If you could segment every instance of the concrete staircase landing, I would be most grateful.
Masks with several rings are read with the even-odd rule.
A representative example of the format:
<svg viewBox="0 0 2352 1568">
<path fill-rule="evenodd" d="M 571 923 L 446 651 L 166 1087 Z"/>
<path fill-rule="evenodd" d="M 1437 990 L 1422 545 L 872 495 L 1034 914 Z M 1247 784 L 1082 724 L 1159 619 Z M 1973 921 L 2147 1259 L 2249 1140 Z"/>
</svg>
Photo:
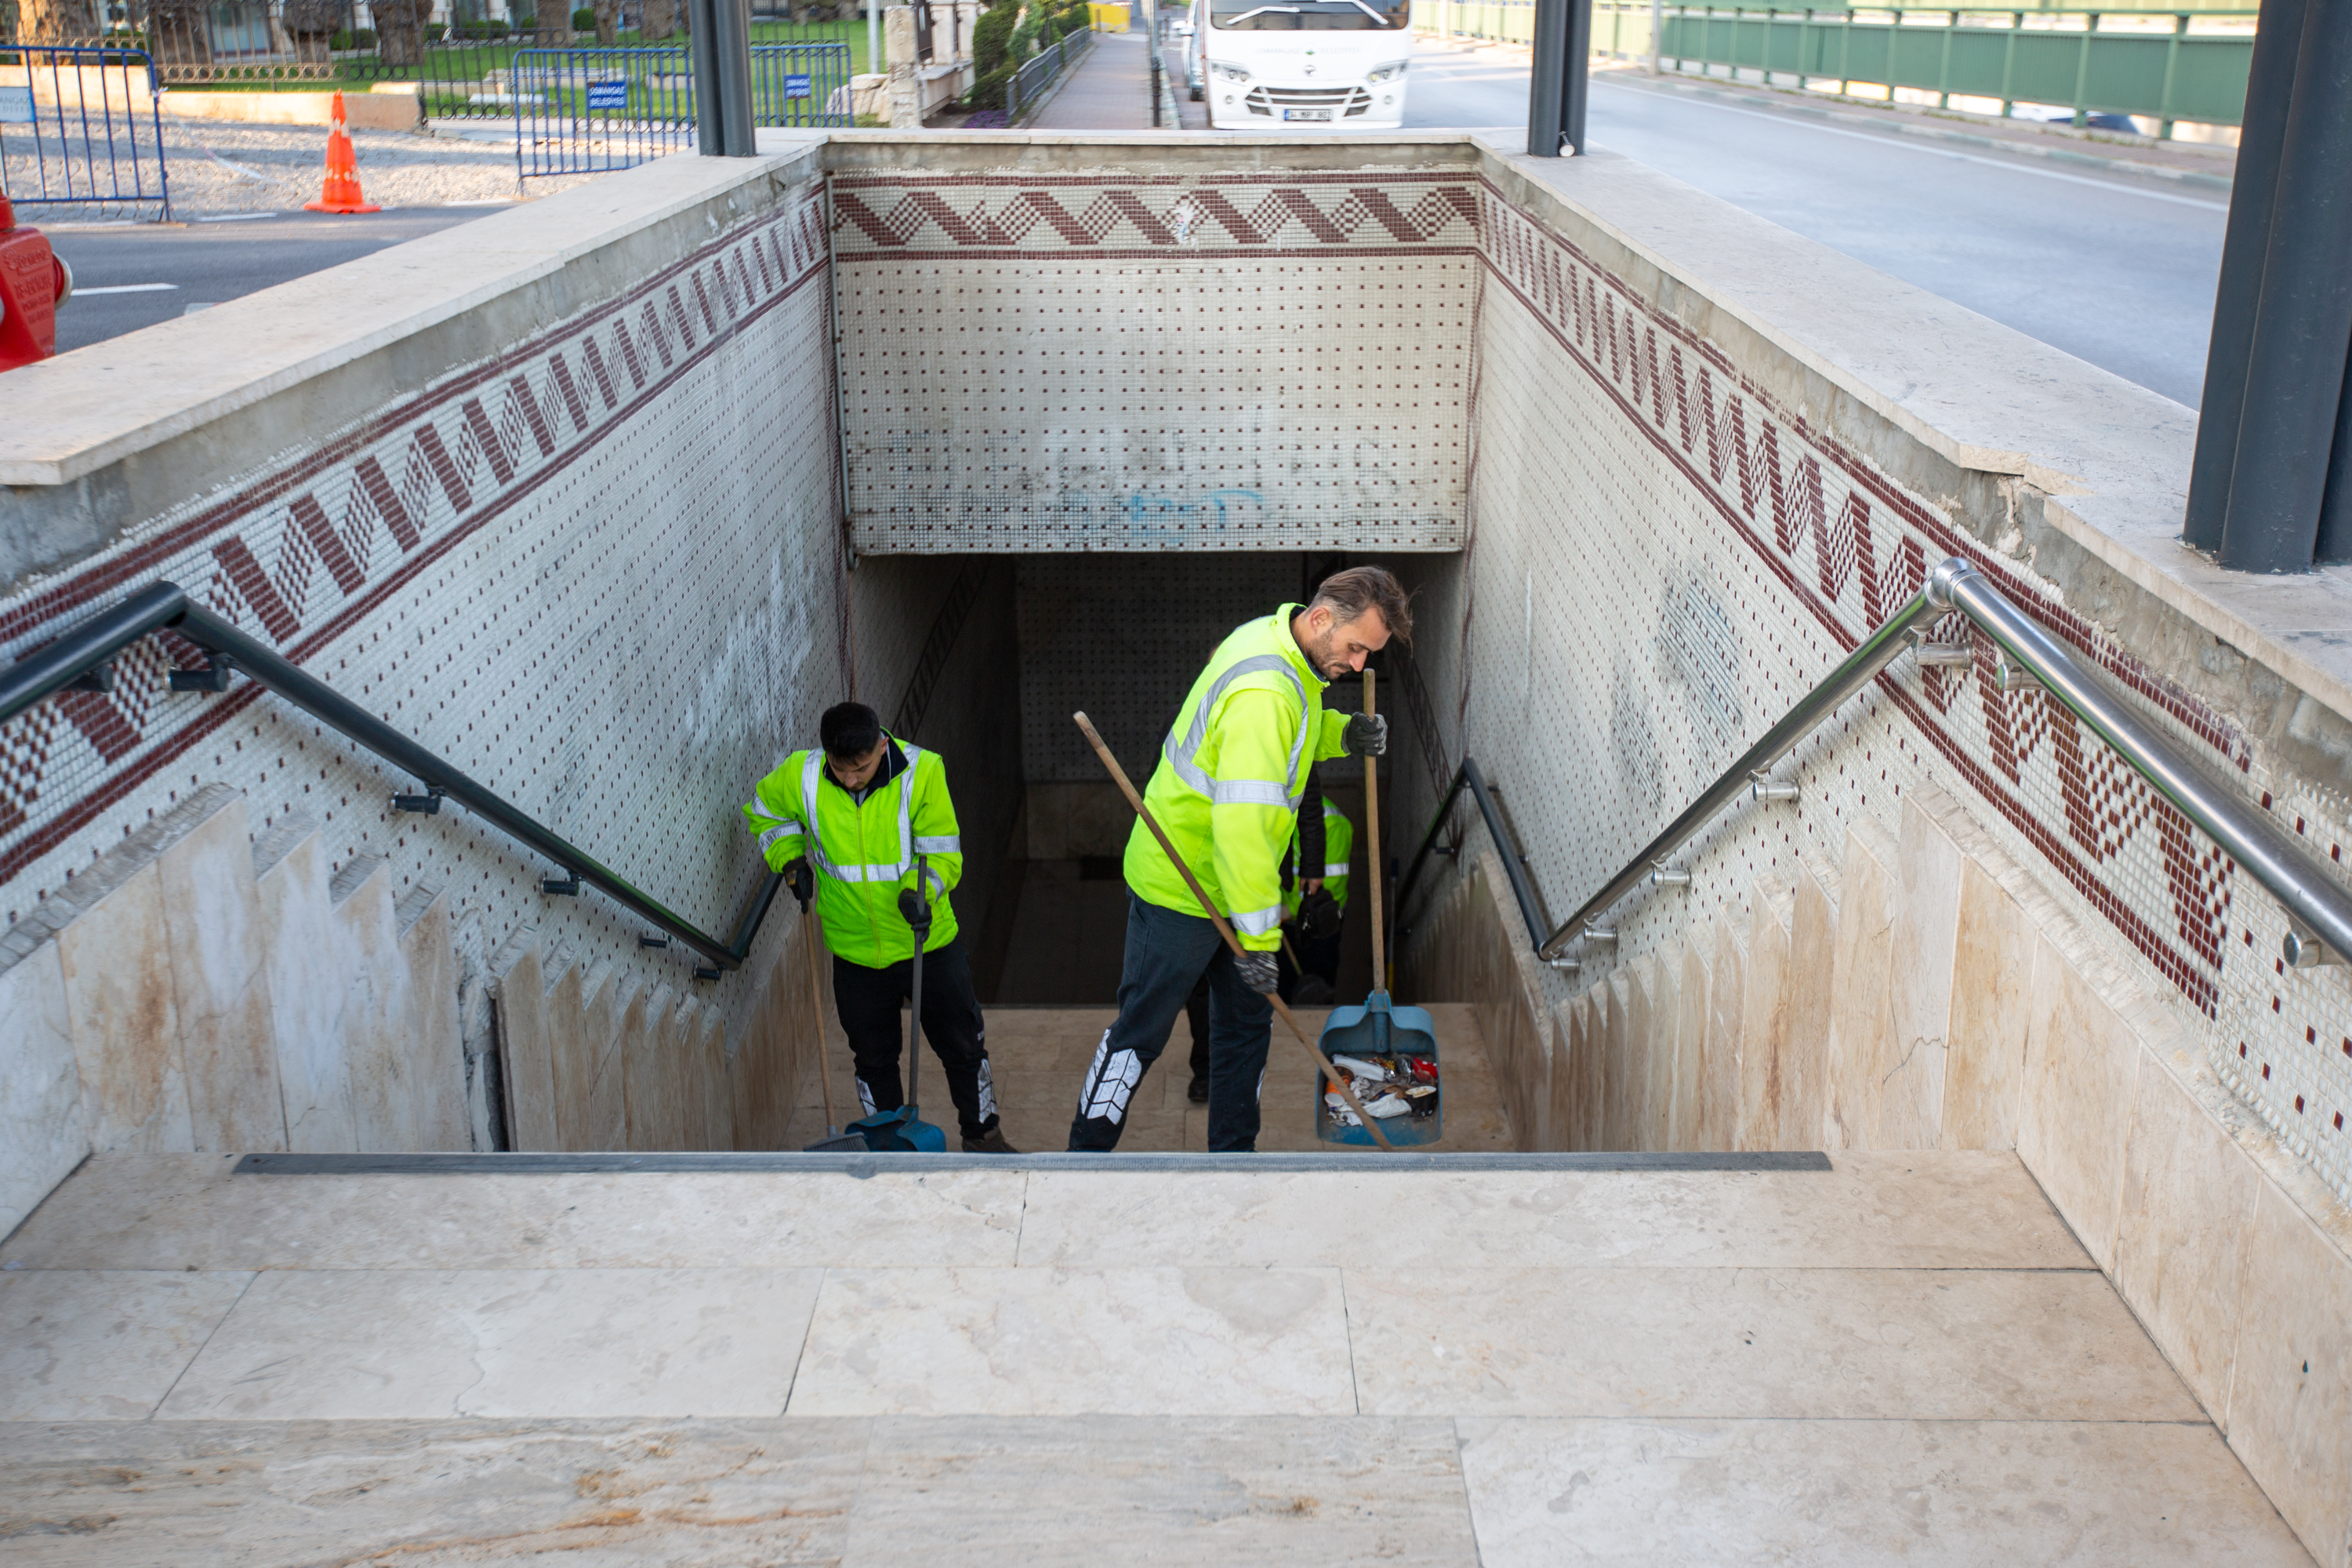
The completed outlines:
<svg viewBox="0 0 2352 1568">
<path fill-rule="evenodd" d="M 100 1157 L 75 1174 L 0 1251 L 0 1531 L 12 1564 L 481 1563 L 562 1552 L 569 1563 L 2307 1563 L 2304 1552 L 2012 1155 L 1843 1154 L 1824 1172 L 1335 1169 L 1067 1171 L 1038 1162 L 933 1173 L 260 1176 L 205 1156 Z"/>
</svg>

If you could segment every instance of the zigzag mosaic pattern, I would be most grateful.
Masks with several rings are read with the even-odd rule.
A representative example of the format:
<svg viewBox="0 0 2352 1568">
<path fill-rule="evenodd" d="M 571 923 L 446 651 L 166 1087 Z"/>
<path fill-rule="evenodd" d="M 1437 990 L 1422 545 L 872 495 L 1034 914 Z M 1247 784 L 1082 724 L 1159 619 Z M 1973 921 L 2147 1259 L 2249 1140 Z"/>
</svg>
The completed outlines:
<svg viewBox="0 0 2352 1568">
<path fill-rule="evenodd" d="M 835 244 L 845 258 L 867 250 L 898 254 L 940 249 L 960 252 L 1226 248 L 1264 251 L 1289 248 L 1475 244 L 1478 198 L 1456 175 L 1383 175 L 1377 182 L 1356 178 L 1136 182 L 961 176 L 935 179 L 837 178 L 834 185 Z"/>
<path fill-rule="evenodd" d="M 1807 619 L 1832 658 L 1843 655 L 1918 590 L 1930 563 L 1962 555 L 2138 699 L 2154 720 L 2215 766 L 2244 776 L 2254 762 L 2248 738 L 2203 703 L 2147 667 L 1855 454 L 1775 403 L 1726 356 L 1489 189 L 1480 216 L 1488 277 L 1595 388 L 1655 462 L 1701 499 L 1714 531 L 1735 537 L 1771 609 L 1737 603 L 1758 593 L 1733 584 L 1724 611 Z M 2284 918 L 2258 886 L 2249 894 L 2233 863 L 2061 706 L 2032 692 L 2001 692 L 1992 684 L 1990 645 L 1979 638 L 1975 669 L 1892 670 L 1863 702 L 1874 714 L 1859 757 L 1826 736 L 1810 752 L 1841 775 L 1883 746 L 1867 774 L 1895 784 L 1935 772 L 1958 781 L 2211 1024 L 2216 1069 L 2343 1191 L 2352 1162 L 2337 1121 L 2352 1102 L 2352 1020 L 2328 988 L 2281 973 L 2274 955 Z M 1674 609 L 1661 616 L 1662 658 L 1687 680 L 1695 706 L 1749 707 L 1758 729 L 1802 688 L 1762 684 L 1776 668 L 1732 626 Z M 2345 858 L 2316 802 L 2278 802 L 2263 791 L 2259 801 L 2324 858 Z M 1964 636 L 1964 618 L 1949 617 L 1930 634 L 1940 641 Z M 1851 777 L 1840 781 L 1840 801 L 1859 800 Z M 1653 721 L 1636 710 L 1630 724 L 1647 732 Z"/>
<path fill-rule="evenodd" d="M 61 620 L 103 607 L 146 582 L 167 578 L 297 661 L 332 677 L 349 663 L 338 651 L 381 638 L 384 608 L 472 535 L 597 453 L 679 377 L 795 296 L 820 301 L 827 258 L 821 189 L 812 182 L 788 208 L 741 226 L 545 337 L 396 404 L 325 445 L 249 479 L 226 498 L 196 505 L 0 612 L 0 657 L 22 656 Z M 96 826 L 174 759 L 227 727 L 259 694 L 246 683 L 223 699 L 167 695 L 166 666 L 203 663 L 194 648 L 170 637 L 141 642 L 123 657 L 113 693 L 68 692 L 0 729 L 0 883 L 11 883 L 11 903 L 29 902 L 114 838 Z M 358 694 L 397 724 L 413 692 L 368 694 Z"/>
</svg>

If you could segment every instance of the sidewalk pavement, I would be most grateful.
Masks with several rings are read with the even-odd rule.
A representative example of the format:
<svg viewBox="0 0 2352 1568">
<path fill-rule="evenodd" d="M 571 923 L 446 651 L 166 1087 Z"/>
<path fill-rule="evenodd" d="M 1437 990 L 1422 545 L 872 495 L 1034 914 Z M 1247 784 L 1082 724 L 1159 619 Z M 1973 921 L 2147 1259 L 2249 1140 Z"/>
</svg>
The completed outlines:
<svg viewBox="0 0 2352 1568">
<path fill-rule="evenodd" d="M 1153 128 L 1148 41 L 1140 29 L 1122 33 L 1100 33 L 1075 71 L 1026 126 L 1039 130 L 1148 130 Z"/>
</svg>

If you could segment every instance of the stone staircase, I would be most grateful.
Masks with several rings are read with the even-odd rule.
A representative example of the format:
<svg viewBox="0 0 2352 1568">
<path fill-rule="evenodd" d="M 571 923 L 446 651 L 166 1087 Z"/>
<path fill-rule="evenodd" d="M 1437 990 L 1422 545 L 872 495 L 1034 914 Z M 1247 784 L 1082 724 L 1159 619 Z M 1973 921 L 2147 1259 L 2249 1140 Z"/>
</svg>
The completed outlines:
<svg viewBox="0 0 2352 1568">
<path fill-rule="evenodd" d="M 227 1156 L 115 1154 L 89 1161 L 0 1250 L 0 1528 L 12 1564 L 483 1563 L 562 1553 L 582 1563 L 1230 1563 L 1508 1564 L 1801 1562 L 2305 1563 L 2309 1558 L 2013 1153 L 1920 1152 L 1746 1157 L 1492 1154 L 1454 1170 L 1292 1154 L 1075 1168 L 1067 1156 L 859 1173 L 741 1168 L 656 1173 L 253 1175 Z"/>
</svg>

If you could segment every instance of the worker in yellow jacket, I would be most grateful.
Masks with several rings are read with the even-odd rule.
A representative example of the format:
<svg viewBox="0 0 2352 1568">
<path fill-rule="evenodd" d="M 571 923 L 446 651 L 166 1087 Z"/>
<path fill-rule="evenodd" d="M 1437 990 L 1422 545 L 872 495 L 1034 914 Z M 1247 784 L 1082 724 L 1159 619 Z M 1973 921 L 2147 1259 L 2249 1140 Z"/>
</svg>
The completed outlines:
<svg viewBox="0 0 2352 1568">
<path fill-rule="evenodd" d="M 921 1029 L 943 1066 L 966 1152 L 1013 1153 L 1000 1126 L 983 1024 L 950 897 L 963 868 L 959 828 L 940 755 L 887 734 L 872 708 L 848 701 L 828 710 L 820 721 L 821 749 L 795 752 L 760 783 L 743 812 L 766 859 L 805 906 L 814 895 L 832 963 L 837 1014 L 852 1049 L 859 1100 L 866 1117 L 902 1106 L 900 1002 L 910 991 L 919 860 L 930 917 L 924 954 Z"/>
<path fill-rule="evenodd" d="M 1147 805 L 1241 941 L 1244 957 L 1234 958 L 1167 854 L 1139 821 L 1125 853 L 1124 872 L 1130 897 L 1118 1019 L 1105 1033 L 1085 1078 L 1068 1143 L 1073 1151 L 1115 1148 L 1135 1089 L 1168 1042 L 1173 1019 L 1204 970 L 1210 985 L 1209 1150 L 1253 1150 L 1259 1125 L 1258 1096 L 1267 1053 L 1284 904 L 1281 867 L 1314 763 L 1331 757 L 1379 755 L 1386 749 L 1386 719 L 1325 711 L 1321 695 L 1328 680 L 1357 670 L 1393 637 L 1410 643 L 1410 613 L 1405 593 L 1386 569 L 1362 565 L 1327 577 L 1306 605 L 1290 605 L 1235 629 L 1216 650 L 1180 709 L 1145 795 Z"/>
</svg>

